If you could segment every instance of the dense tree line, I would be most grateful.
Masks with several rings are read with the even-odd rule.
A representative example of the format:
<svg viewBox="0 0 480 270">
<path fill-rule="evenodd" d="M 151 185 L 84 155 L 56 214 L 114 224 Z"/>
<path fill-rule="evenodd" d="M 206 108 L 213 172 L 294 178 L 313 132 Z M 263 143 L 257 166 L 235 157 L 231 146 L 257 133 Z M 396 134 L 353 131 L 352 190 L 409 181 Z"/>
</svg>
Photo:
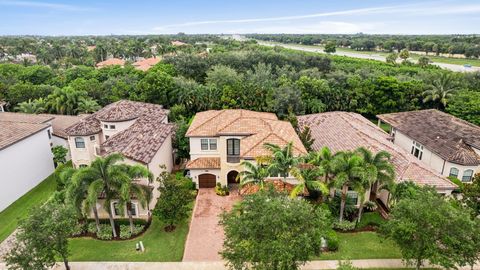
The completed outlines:
<svg viewBox="0 0 480 270">
<path fill-rule="evenodd" d="M 27 66 L 12 64 L 0 64 L 0 98 L 10 103 L 8 109 L 30 112 L 47 112 L 73 114 L 92 111 L 120 99 L 129 99 L 162 104 L 178 116 L 189 117 L 196 112 L 210 109 L 237 108 L 275 112 L 282 118 L 293 112 L 297 115 L 337 110 L 360 112 L 369 118 L 381 113 L 430 108 L 440 108 L 476 124 L 480 123 L 479 111 L 471 107 L 479 103 L 479 73 L 454 73 L 430 66 L 423 67 L 411 64 L 395 65 L 376 61 L 334 56 L 327 56 L 278 48 L 261 47 L 250 42 L 245 43 L 234 41 L 223 40 L 218 44 L 211 45 L 211 52 L 207 54 L 190 53 L 186 52 L 165 56 L 162 62 L 146 72 L 137 70 L 128 64 L 123 68 L 117 66 L 98 69 L 81 65 L 69 68 L 54 68 L 39 65 Z"/>
<path fill-rule="evenodd" d="M 280 42 L 285 43 L 293 43 L 309 45 L 320 44 L 326 45 L 330 42 L 334 42 L 339 47 L 348 47 L 356 50 L 367 51 L 373 51 L 378 50 L 391 52 L 395 51 L 399 52 L 403 49 L 407 49 L 411 51 L 421 51 L 426 53 L 439 54 L 462 54 L 469 58 L 480 58 L 480 35 L 375 35 L 357 34 L 353 35 L 339 34 L 253 34 L 247 36 L 255 39 Z"/>
</svg>

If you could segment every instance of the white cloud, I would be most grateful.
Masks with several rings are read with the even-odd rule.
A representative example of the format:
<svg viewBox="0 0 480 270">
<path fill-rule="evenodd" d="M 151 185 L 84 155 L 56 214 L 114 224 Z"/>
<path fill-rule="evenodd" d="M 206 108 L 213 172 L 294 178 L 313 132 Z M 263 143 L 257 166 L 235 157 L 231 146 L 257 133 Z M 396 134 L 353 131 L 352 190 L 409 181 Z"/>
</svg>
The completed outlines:
<svg viewBox="0 0 480 270">
<path fill-rule="evenodd" d="M 78 6 L 63 4 L 52 3 L 44 2 L 22 1 L 12 1 L 8 0 L 2 1 L 0 0 L 0 6 L 15 6 L 20 7 L 39 8 L 52 9 L 56 10 L 71 11 L 84 11 L 93 10 L 91 9 Z"/>
</svg>

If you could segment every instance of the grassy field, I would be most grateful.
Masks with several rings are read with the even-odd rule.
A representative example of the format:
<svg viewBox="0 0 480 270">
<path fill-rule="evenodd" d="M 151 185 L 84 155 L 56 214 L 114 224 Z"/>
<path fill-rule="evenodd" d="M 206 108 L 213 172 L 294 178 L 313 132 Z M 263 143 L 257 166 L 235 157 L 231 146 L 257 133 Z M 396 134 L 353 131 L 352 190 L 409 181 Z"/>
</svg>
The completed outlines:
<svg viewBox="0 0 480 270">
<path fill-rule="evenodd" d="M 183 256 L 185 242 L 189 227 L 189 220 L 179 225 L 174 232 L 165 232 L 163 228 L 164 224 L 154 217 L 150 226 L 146 232 L 141 236 L 131 240 L 109 241 L 103 241 L 90 238 L 75 238 L 70 240 L 70 245 L 71 255 L 69 259 L 72 261 L 117 261 L 148 262 L 181 261 Z M 139 252 L 135 250 L 136 244 L 140 241 L 144 242 L 145 252 Z"/>
<path fill-rule="evenodd" d="M 360 232 L 358 233 L 338 233 L 339 241 L 339 249 L 335 252 L 328 252 L 320 255 L 317 259 L 323 260 L 364 259 L 396 259 L 401 258 L 401 253 L 397 246 L 391 241 L 382 238 L 375 232 Z"/>
<path fill-rule="evenodd" d="M 473 66 L 480 66 L 480 59 L 471 59 L 455 58 L 439 56 L 431 55 L 426 56 L 433 62 L 441 63 L 450 64 L 462 65 L 469 64 Z M 369 55 L 373 55 L 386 57 L 389 53 L 388 52 L 368 51 L 358 51 L 348 48 L 336 48 L 337 52 L 353 53 L 358 54 Z M 298 47 L 323 50 L 323 46 L 310 45 L 292 44 L 288 44 Z M 417 60 L 424 55 L 422 55 L 411 53 L 411 59 Z M 268 42 L 268 43 L 281 45 L 281 43 L 275 42 Z"/>
<path fill-rule="evenodd" d="M 40 205 L 47 200 L 50 196 L 56 189 L 56 183 L 54 175 L 52 174 L 39 184 L 27 193 L 21 197 L 1 212 L 0 213 L 0 243 L 6 238 L 16 229 L 17 225 L 19 219 L 25 218 L 28 214 L 29 209 L 34 206 Z"/>
</svg>

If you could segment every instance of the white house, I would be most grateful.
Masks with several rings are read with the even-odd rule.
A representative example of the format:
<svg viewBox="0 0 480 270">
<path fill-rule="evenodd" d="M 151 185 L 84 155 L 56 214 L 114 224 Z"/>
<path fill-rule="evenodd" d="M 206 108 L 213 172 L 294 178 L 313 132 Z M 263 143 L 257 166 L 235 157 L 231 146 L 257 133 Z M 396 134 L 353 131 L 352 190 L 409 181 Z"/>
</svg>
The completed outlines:
<svg viewBox="0 0 480 270">
<path fill-rule="evenodd" d="M 88 166 L 95 158 L 113 153 L 119 153 L 123 155 L 127 164 L 138 164 L 146 166 L 156 178 L 163 170 L 171 171 L 173 166 L 172 135 L 175 127 L 168 123 L 168 110 L 163 109 L 160 105 L 124 100 L 120 100 L 105 107 L 93 114 L 82 119 L 77 123 L 69 127 L 65 131 L 68 136 L 68 142 L 71 153 L 72 162 L 75 168 Z M 133 199 L 134 207 L 131 212 L 133 216 L 139 218 L 147 218 L 151 215 L 149 209 L 153 208 L 159 195 L 157 189 L 158 185 L 156 181 L 150 184 L 147 179 L 137 179 L 139 184 L 150 186 L 153 191 L 154 198 L 145 210 Z M 103 208 L 100 200 L 97 206 L 100 217 L 107 217 L 108 213 Z M 111 206 L 113 210 L 119 206 L 115 200 Z M 159 167 L 165 165 L 165 169 Z M 111 211 L 116 213 L 119 211 Z"/>
<path fill-rule="evenodd" d="M 0 188 L 0 212 L 37 185 L 51 174 L 54 170 L 53 158 L 50 147 L 51 145 L 51 128 L 48 117 L 33 115 L 0 112 L 0 180 L 2 183 L 2 188 Z"/>
<path fill-rule="evenodd" d="M 263 156 L 271 156 L 271 152 L 264 148 L 264 143 L 272 143 L 282 147 L 291 142 L 293 143 L 293 154 L 297 156 L 308 153 L 289 121 L 279 121 L 275 114 L 242 110 L 211 110 L 197 113 L 186 134 L 189 139 L 190 149 L 190 160 L 186 166 L 198 188 L 212 188 L 218 183 L 225 185 L 237 182 L 237 176 L 243 170 L 242 161 L 247 160 L 254 163 L 256 158 Z M 289 181 L 295 181 L 294 177 L 289 177 Z"/>
<path fill-rule="evenodd" d="M 466 183 L 471 182 L 474 174 L 480 172 L 480 127 L 443 112 L 433 109 L 428 110 L 422 110 L 378 115 L 379 123 L 384 122 L 388 124 L 392 127 L 390 133 L 392 142 L 409 152 L 413 156 L 429 166 L 441 175 L 455 177 Z"/>
</svg>

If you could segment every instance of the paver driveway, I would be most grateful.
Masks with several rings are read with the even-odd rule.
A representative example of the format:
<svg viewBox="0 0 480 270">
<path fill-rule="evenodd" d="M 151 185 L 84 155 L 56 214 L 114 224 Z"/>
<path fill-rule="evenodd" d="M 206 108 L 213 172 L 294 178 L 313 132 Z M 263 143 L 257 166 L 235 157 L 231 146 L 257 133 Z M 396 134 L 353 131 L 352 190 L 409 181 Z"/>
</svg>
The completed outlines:
<svg viewBox="0 0 480 270">
<path fill-rule="evenodd" d="M 236 191 L 232 191 L 230 195 L 223 197 L 216 195 L 213 188 L 202 188 L 204 189 L 199 189 L 187 239 L 184 252 L 183 261 L 217 261 L 222 259 L 218 253 L 222 250 L 224 235 L 223 228 L 218 224 L 219 218 L 219 214 L 224 210 L 230 210 L 235 202 L 241 200 Z"/>
</svg>

